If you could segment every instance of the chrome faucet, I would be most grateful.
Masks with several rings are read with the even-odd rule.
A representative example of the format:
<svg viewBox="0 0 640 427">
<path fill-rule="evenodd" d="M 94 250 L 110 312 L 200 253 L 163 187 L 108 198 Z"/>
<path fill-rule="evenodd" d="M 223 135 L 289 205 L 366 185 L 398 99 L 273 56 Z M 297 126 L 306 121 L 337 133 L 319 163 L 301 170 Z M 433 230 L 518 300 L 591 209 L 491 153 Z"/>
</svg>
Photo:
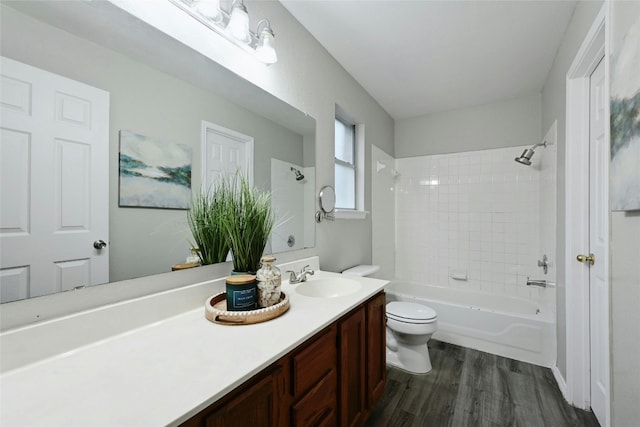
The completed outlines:
<svg viewBox="0 0 640 427">
<path fill-rule="evenodd" d="M 306 281 L 309 275 L 314 275 L 314 270 L 310 269 L 310 265 L 306 265 L 300 272 L 301 273 L 296 274 L 295 271 L 289 270 L 288 269 L 285 273 L 290 273 L 289 282 L 291 284 L 295 284 L 299 283 L 304 282 Z"/>
<path fill-rule="evenodd" d="M 545 280 L 530 279 L 527 275 L 527 279 L 526 284 L 528 286 L 536 286 L 546 288 L 547 286 L 547 281 Z"/>
</svg>

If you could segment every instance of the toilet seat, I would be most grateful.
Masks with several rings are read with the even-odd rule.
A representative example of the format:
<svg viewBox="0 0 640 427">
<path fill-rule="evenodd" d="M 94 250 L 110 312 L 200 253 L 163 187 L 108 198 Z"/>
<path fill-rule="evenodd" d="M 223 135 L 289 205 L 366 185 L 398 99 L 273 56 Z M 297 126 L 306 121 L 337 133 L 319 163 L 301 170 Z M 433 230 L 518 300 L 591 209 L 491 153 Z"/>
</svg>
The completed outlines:
<svg viewBox="0 0 640 427">
<path fill-rule="evenodd" d="M 429 307 L 420 304 L 408 302 L 394 301 L 386 304 L 386 313 L 388 318 L 401 322 L 418 324 L 431 323 L 435 322 L 437 319 L 437 315 L 435 311 Z"/>
</svg>

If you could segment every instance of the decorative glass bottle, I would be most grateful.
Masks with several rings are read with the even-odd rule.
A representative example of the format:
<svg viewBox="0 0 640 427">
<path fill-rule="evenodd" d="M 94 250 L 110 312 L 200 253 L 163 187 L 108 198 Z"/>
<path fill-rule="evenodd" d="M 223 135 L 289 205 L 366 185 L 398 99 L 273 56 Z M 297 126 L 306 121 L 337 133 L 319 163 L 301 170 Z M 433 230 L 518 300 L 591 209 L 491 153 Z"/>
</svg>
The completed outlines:
<svg viewBox="0 0 640 427">
<path fill-rule="evenodd" d="M 257 271 L 256 275 L 258 291 L 258 301 L 259 307 L 264 308 L 277 304 L 280 300 L 281 290 L 281 273 L 279 268 L 273 264 L 276 258 L 272 256 L 266 256 L 261 258 L 261 268 Z"/>
<path fill-rule="evenodd" d="M 199 254 L 199 249 L 194 247 L 191 247 L 190 251 L 191 255 L 187 257 L 186 262 L 189 263 L 193 263 L 200 264 L 201 262 Z"/>
</svg>

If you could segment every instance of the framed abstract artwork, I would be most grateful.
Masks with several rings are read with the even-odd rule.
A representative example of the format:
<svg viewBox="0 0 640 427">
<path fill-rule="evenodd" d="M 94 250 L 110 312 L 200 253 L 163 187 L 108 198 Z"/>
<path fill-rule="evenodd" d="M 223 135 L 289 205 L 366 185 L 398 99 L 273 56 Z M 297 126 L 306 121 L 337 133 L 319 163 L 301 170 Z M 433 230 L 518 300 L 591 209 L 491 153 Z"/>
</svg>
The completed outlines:
<svg viewBox="0 0 640 427">
<path fill-rule="evenodd" d="M 119 173 L 119 206 L 126 207 L 160 208 L 171 209 L 189 209 L 191 200 L 191 178 L 192 160 L 191 147 L 184 145 L 160 141 L 153 138 L 128 131 L 122 130 L 120 134 Z"/>
<path fill-rule="evenodd" d="M 610 173 L 611 185 L 610 189 L 611 209 L 615 211 L 625 211 L 640 210 L 640 22 L 639 15 L 618 10 L 618 3 L 620 8 L 634 6 L 623 2 L 613 2 L 616 7 L 614 18 L 615 30 L 612 42 L 610 96 L 611 144 L 611 156 Z M 627 21 L 629 15 L 636 18 L 630 22 Z"/>
</svg>

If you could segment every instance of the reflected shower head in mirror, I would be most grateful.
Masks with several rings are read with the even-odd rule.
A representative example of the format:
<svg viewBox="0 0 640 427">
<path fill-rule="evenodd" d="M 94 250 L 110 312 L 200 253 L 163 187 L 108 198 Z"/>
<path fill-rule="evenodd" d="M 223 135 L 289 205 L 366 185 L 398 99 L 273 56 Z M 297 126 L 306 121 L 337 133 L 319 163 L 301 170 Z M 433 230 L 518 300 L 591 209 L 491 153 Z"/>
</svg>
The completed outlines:
<svg viewBox="0 0 640 427">
<path fill-rule="evenodd" d="M 514 160 L 517 162 L 527 166 L 531 165 L 531 159 L 535 152 L 534 149 L 537 147 L 541 146 L 546 147 L 548 142 L 544 141 L 545 142 L 536 144 L 529 148 L 524 150 L 521 156 L 515 158 Z"/>
<path fill-rule="evenodd" d="M 291 172 L 292 170 L 295 174 L 295 177 L 296 181 L 300 181 L 304 179 L 305 177 L 299 170 L 293 167 L 291 167 Z"/>
</svg>

